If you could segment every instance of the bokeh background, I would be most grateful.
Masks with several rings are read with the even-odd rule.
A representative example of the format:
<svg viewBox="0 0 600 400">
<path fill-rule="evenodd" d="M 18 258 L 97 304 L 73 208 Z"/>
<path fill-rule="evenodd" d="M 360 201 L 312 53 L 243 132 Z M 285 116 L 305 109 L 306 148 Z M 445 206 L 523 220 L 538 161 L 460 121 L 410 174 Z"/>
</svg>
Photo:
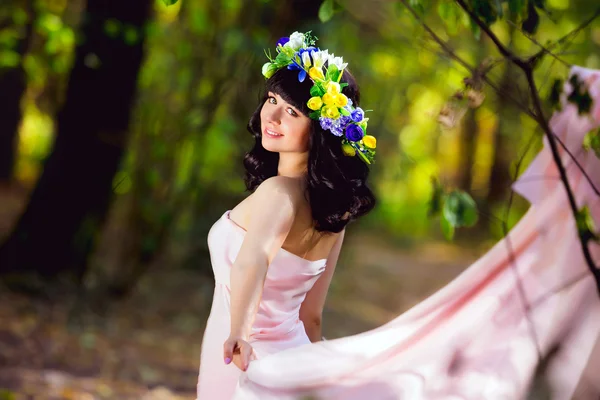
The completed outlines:
<svg viewBox="0 0 600 400">
<path fill-rule="evenodd" d="M 277 38 L 308 29 L 319 38 L 318 45 L 344 58 L 362 88 L 362 108 L 371 109 L 370 133 L 378 138 L 377 160 L 371 169 L 371 184 L 380 202 L 371 214 L 350 226 L 324 314 L 324 336 L 333 338 L 357 333 L 383 324 L 442 287 L 499 239 L 527 210 L 528 204 L 510 191 L 511 183 L 541 147 L 542 132 L 508 97 L 526 98 L 525 80 L 499 56 L 491 42 L 462 24 L 466 16 L 446 0 L 419 3 L 429 25 L 471 64 L 494 63 L 490 76 L 503 91 L 501 95 L 488 87 L 476 92 L 476 100 L 458 98 L 469 72 L 443 53 L 400 2 L 336 0 L 336 15 L 326 23 L 318 20 L 322 0 L 182 0 L 170 6 L 159 0 L 16 0 L 0 3 L 0 348 L 0 399 L 43 398 L 194 398 L 202 332 L 210 307 L 213 285 L 206 236 L 213 223 L 246 196 L 241 159 L 253 143 L 245 125 L 257 104 L 264 82 L 261 72 L 265 49 L 273 50 Z M 586 0 L 546 0 L 534 40 L 522 32 L 520 24 L 501 20 L 493 25 L 494 32 L 518 54 L 534 54 L 541 44 L 563 37 L 598 8 Z M 561 45 L 558 58 L 545 57 L 535 76 L 545 100 L 556 78 L 565 78 L 569 64 L 600 68 L 600 22 L 595 21 Z M 474 227 L 459 230 L 451 243 L 443 238 L 439 219 L 427 216 L 435 177 L 446 188 L 467 191 L 477 203 L 480 218 Z"/>
</svg>

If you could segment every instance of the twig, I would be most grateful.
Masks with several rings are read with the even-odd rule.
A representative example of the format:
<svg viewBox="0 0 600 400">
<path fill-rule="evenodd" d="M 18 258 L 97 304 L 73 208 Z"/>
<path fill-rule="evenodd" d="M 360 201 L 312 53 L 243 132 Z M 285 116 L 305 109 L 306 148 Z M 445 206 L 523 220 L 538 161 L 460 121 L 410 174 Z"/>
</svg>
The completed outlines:
<svg viewBox="0 0 600 400">
<path fill-rule="evenodd" d="M 522 59 L 517 56 L 503 44 L 500 40 L 491 30 L 488 25 L 481 21 L 478 17 L 466 4 L 463 0 L 455 0 L 457 4 L 461 7 L 480 28 L 494 43 L 502 55 L 510 60 L 521 68 L 525 67 L 525 63 Z"/>
<path fill-rule="evenodd" d="M 576 35 L 594 21 L 600 14 L 600 8 L 598 8 L 590 18 L 585 21 L 580 25 L 576 28 L 562 37 L 552 44 L 545 48 L 543 48 L 537 53 L 531 56 L 526 62 L 534 66 L 537 62 L 537 59 L 541 58 L 545 53 L 553 54 L 549 52 L 563 43 L 567 40 L 572 36 Z"/>
<path fill-rule="evenodd" d="M 537 62 L 541 59 L 541 55 L 546 54 L 550 55 L 552 57 L 557 61 L 558 61 L 568 68 L 570 68 L 572 65 L 559 57 L 549 49 L 545 47 L 529 34 L 525 32 L 519 27 L 513 21 L 507 20 L 507 22 L 517 29 L 528 39 L 533 43 L 542 49 L 532 57 L 529 58 L 526 62 L 531 64 L 533 66 L 537 65 Z"/>
<path fill-rule="evenodd" d="M 427 32 L 440 46 L 444 50 L 448 56 L 456 61 L 465 68 L 472 74 L 475 74 L 476 68 L 472 66 L 460 57 L 450 48 L 446 42 L 442 39 L 433 31 L 410 5 L 407 0 L 400 0 L 413 16 L 423 27 Z M 535 120 L 535 115 L 529 107 L 523 104 L 510 93 L 506 92 L 505 94 L 528 115 Z M 505 93 L 498 86 L 485 75 L 481 76 L 481 78 L 498 93 Z"/>
<path fill-rule="evenodd" d="M 466 4 L 463 0 L 455 0 L 471 18 L 488 36 L 494 43 L 500 52 L 503 55 L 517 66 L 522 69 L 525 74 L 533 101 L 535 121 L 540 125 L 548 139 L 553 159 L 558 169 L 561 180 L 563 183 L 574 218 L 577 222 L 578 210 L 574 195 L 558 150 L 556 142 L 556 137 L 549 125 L 542 108 L 540 99 L 533 75 L 534 64 L 520 58 L 502 44 L 498 38 L 491 30 Z M 579 236 L 582 250 L 590 271 L 595 279 L 598 292 L 600 295 L 600 270 L 596 266 L 589 250 L 589 238 L 584 238 L 580 233 Z M 599 11 L 578 28 L 567 35 L 566 37 L 576 31 L 582 29 L 600 14 L 600 8 Z M 585 171 L 580 167 L 585 176 Z"/>
<path fill-rule="evenodd" d="M 577 221 L 578 210 L 574 195 L 567 177 L 566 170 L 561 161 L 556 142 L 556 136 L 552 131 L 545 117 L 544 117 L 540 99 L 536 88 L 532 68 L 525 71 L 533 99 L 534 106 L 540 118 L 538 122 L 546 134 L 552 152 L 553 158 L 557 167 L 567 195 L 568 199 L 575 221 Z M 600 270 L 596 267 L 588 247 L 589 239 L 580 236 L 580 241 L 583 253 L 591 273 L 595 277 L 598 292 L 600 293 Z"/>
</svg>

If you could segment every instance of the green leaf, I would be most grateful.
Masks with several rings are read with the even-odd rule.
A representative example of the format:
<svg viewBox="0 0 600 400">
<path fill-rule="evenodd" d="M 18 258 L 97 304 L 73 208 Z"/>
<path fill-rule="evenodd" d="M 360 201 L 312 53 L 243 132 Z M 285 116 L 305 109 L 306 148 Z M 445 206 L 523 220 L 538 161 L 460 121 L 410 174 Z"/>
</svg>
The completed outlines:
<svg viewBox="0 0 600 400">
<path fill-rule="evenodd" d="M 339 109 L 341 114 L 345 116 L 350 116 L 351 114 L 347 109 L 343 108 Z"/>
<path fill-rule="evenodd" d="M 477 221 L 478 217 L 476 204 L 469 194 L 458 190 L 454 190 L 446 196 L 443 208 L 443 216 L 455 227 L 460 227 L 464 226 L 469 227 L 474 225 Z"/>
<path fill-rule="evenodd" d="M 454 226 L 443 216 L 440 219 L 440 224 L 442 232 L 447 240 L 452 240 L 454 236 L 455 230 Z"/>
<path fill-rule="evenodd" d="M 499 18 L 502 18 L 503 16 L 503 9 L 502 5 L 501 0 L 495 0 L 495 2 L 496 12 Z"/>
<path fill-rule="evenodd" d="M 328 21 L 333 17 L 334 13 L 334 1 L 332 0 L 325 0 L 321 5 L 318 11 L 318 16 L 320 20 L 320 21 L 324 23 Z"/>
<path fill-rule="evenodd" d="M 509 11 L 517 16 L 521 16 L 520 15 L 523 11 L 524 10 L 525 2 L 524 0 L 508 0 L 508 3 Z"/>
<path fill-rule="evenodd" d="M 335 64 L 331 64 L 328 66 L 327 73 L 327 78 L 333 81 L 337 81 L 338 73 L 339 75 L 339 70 Z"/>
<path fill-rule="evenodd" d="M 583 147 L 586 151 L 593 150 L 598 158 L 600 158 L 600 130 L 598 130 L 594 132 L 589 132 L 585 137 L 584 136 Z"/>
<path fill-rule="evenodd" d="M 599 241 L 600 239 L 596 229 L 595 223 L 592 217 L 588 206 L 586 204 L 582 209 L 578 210 L 576 217 L 576 221 L 579 234 L 583 239 L 590 240 Z"/>
<path fill-rule="evenodd" d="M 564 83 L 562 79 L 555 79 L 555 80 L 551 89 L 549 97 L 549 101 L 552 107 L 555 109 L 559 110 L 560 108 L 560 96 L 562 92 Z"/>
<path fill-rule="evenodd" d="M 568 101 L 577 105 L 579 115 L 585 114 L 590 112 L 593 101 L 588 91 L 583 87 L 583 83 L 580 81 L 578 76 L 573 74 L 569 81 L 572 85 L 573 89 L 571 93 L 567 98 Z"/>
<path fill-rule="evenodd" d="M 316 120 L 318 120 L 321 115 L 320 111 L 314 111 L 309 114 L 309 118 Z"/>
<path fill-rule="evenodd" d="M 311 96 L 314 97 L 320 97 L 324 95 L 325 93 L 325 91 L 317 84 L 315 84 L 311 87 L 310 92 Z"/>
<path fill-rule="evenodd" d="M 163 0 L 163 2 L 166 6 L 170 6 L 175 4 L 179 1 L 177 0 Z"/>
<path fill-rule="evenodd" d="M 522 26 L 522 30 L 527 33 L 531 34 L 535 34 L 538 28 L 540 20 L 539 15 L 535 7 L 533 2 L 530 0 L 528 3 L 528 10 L 527 19 L 523 21 Z"/>
</svg>

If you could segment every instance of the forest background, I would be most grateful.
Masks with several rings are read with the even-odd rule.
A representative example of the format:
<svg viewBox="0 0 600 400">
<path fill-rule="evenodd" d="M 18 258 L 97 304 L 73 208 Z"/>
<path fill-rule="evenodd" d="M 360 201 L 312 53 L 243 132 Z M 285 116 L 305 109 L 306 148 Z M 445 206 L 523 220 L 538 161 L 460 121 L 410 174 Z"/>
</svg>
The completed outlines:
<svg viewBox="0 0 600 400">
<path fill-rule="evenodd" d="M 502 236 L 526 211 L 529 203 L 511 193 L 511 184 L 541 147 L 543 132 L 509 97 L 524 97 L 528 86 L 510 62 L 504 62 L 490 39 L 468 24 L 468 16 L 449 0 L 407 1 L 461 57 L 472 65 L 495 65 L 487 75 L 502 89 L 502 95 L 486 86 L 465 87 L 465 78 L 473 77 L 426 35 L 421 24 L 401 1 L 338 1 L 306 0 L 183 0 L 167 6 L 162 0 L 103 1 L 99 0 L 17 0 L 0 5 L 0 274 L 2 278 L 0 310 L 0 395 L 9 398 L 50 392 L 59 397 L 137 398 L 144 396 L 190 396 L 195 385 L 201 336 L 210 305 L 213 285 L 206 236 L 212 224 L 244 197 L 242 156 L 253 144 L 245 125 L 257 105 L 264 79 L 260 73 L 265 49 L 273 49 L 277 39 L 294 31 L 312 31 L 319 39 L 319 46 L 344 57 L 361 86 L 362 102 L 371 112 L 370 133 L 378 138 L 377 154 L 370 178 L 379 203 L 374 211 L 350 227 L 325 312 L 324 335 L 330 338 L 361 332 L 386 322 L 447 283 Z M 494 33 L 519 54 L 534 54 L 542 44 L 560 39 L 598 12 L 596 4 L 582 0 L 523 1 L 524 20 L 500 20 L 491 25 Z M 543 99 L 548 100 L 556 79 L 565 79 L 570 64 L 600 69 L 600 22 L 594 20 L 562 43 L 555 56 L 544 58 L 534 74 Z M 469 194 L 477 204 L 478 217 L 476 225 L 455 231 L 453 243 L 445 238 L 449 228 L 428 214 L 436 190 L 431 178 L 438 180 L 446 191 L 460 190 Z"/>
</svg>

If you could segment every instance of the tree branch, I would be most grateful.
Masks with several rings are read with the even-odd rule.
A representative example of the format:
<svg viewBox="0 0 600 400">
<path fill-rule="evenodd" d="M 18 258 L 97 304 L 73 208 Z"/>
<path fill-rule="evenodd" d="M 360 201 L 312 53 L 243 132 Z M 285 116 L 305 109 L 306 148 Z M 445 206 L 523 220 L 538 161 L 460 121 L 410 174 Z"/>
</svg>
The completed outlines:
<svg viewBox="0 0 600 400">
<path fill-rule="evenodd" d="M 465 68 L 473 75 L 476 73 L 476 68 L 472 66 L 456 54 L 452 48 L 432 30 L 418 14 L 413 7 L 409 4 L 408 0 L 400 0 L 402 4 L 406 7 L 413 16 L 421 25 L 432 38 L 446 53 L 449 57 L 456 61 Z M 528 106 L 527 106 L 522 103 L 511 94 L 507 92 L 505 94 L 517 105 L 521 108 L 523 112 L 530 116 L 531 118 L 535 119 L 535 116 Z M 499 87 L 484 74 L 481 77 L 484 81 L 498 93 L 505 93 Z"/>
<path fill-rule="evenodd" d="M 454 0 L 493 42 L 501 54 L 521 69 L 525 74 L 533 101 L 534 111 L 516 101 L 519 106 L 540 125 L 548 139 L 553 159 L 559 171 L 560 178 L 564 186 L 575 223 L 579 213 L 573 192 L 558 150 L 557 143 L 558 138 L 551 129 L 543 111 L 538 91 L 533 75 L 535 61 L 525 60 L 519 57 L 506 47 L 484 22 L 471 10 L 463 0 Z M 407 0 L 400 0 L 413 16 L 425 29 L 430 35 L 449 55 L 472 73 L 476 73 L 475 69 L 455 54 L 453 50 L 440 38 L 433 31 L 416 12 L 410 5 Z M 600 295 L 600 270 L 596 266 L 589 250 L 589 239 L 579 233 L 580 242 L 585 259 L 589 269 L 595 279 L 598 292 Z M 560 39 L 558 43 L 582 29 L 594 20 L 600 13 L 600 8 L 594 15 L 578 28 Z M 591 179 L 569 150 L 560 142 L 562 146 L 574 161 L 588 181 L 593 186 Z M 484 79 L 489 85 L 489 81 L 484 74 Z M 491 85 L 495 90 L 499 91 L 495 85 Z M 542 49 L 543 53 L 549 49 Z"/>
<path fill-rule="evenodd" d="M 463 0 L 454 0 L 470 17 L 480 28 L 493 42 L 499 51 L 503 56 L 507 58 L 520 67 L 523 68 L 525 67 L 525 62 L 508 49 L 491 30 L 489 26 L 482 21 L 467 5 Z"/>
<path fill-rule="evenodd" d="M 589 18 L 576 28 L 572 31 L 568 33 L 549 46 L 545 48 L 541 45 L 539 46 L 543 48 L 539 52 L 531 56 L 526 62 L 532 65 L 536 64 L 538 59 L 542 57 L 545 54 L 551 54 L 552 56 L 551 50 L 560 45 L 570 38 L 570 37 L 575 35 L 585 28 L 599 16 L 600 16 L 600 8 L 598 8 L 590 18 Z"/>
</svg>

